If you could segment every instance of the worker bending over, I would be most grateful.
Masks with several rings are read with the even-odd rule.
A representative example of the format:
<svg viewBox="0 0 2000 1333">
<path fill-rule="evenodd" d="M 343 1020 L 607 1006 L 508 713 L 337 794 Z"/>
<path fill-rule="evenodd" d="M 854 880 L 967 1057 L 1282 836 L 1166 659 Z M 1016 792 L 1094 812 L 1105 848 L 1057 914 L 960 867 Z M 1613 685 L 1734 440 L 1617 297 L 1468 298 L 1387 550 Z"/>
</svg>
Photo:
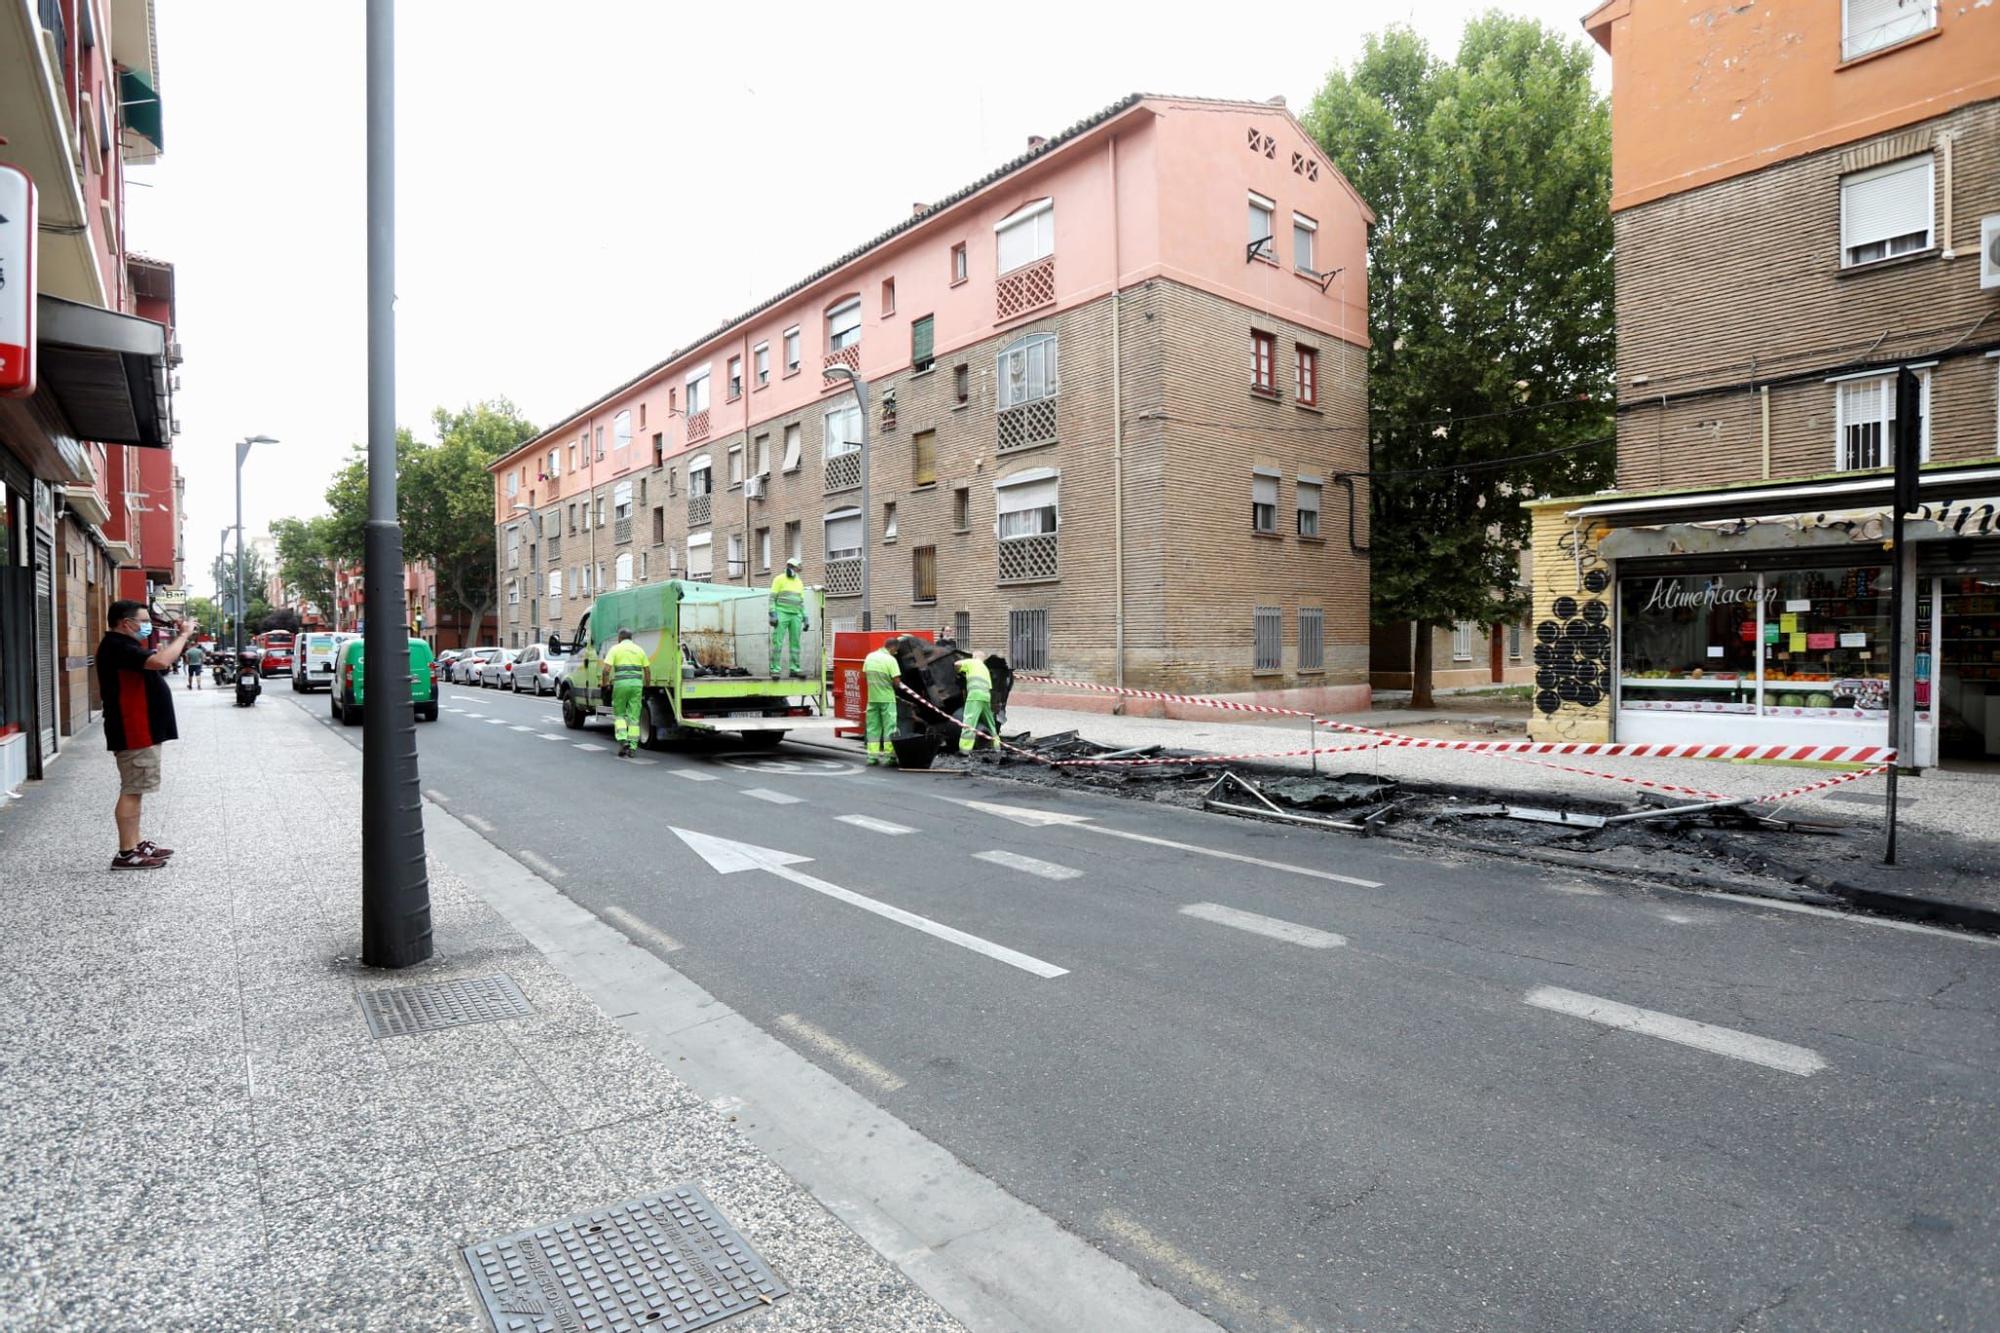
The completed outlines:
<svg viewBox="0 0 2000 1333">
<path fill-rule="evenodd" d="M 963 679 L 965 698 L 960 714 L 959 750 L 963 754 L 969 754 L 975 749 L 977 738 L 974 730 L 983 726 L 989 735 L 998 736 L 998 727 L 991 701 L 992 681 L 990 672 L 983 660 L 976 657 L 968 657 L 955 662 L 955 668 Z"/>
<path fill-rule="evenodd" d="M 791 675 L 802 679 L 805 675 L 801 662 L 801 629 L 810 630 L 810 625 L 805 616 L 805 586 L 798 575 L 800 561 L 795 557 L 787 560 L 783 572 L 774 578 L 770 590 L 770 607 L 769 620 L 771 628 L 770 671 L 774 679 L 781 674 L 781 652 L 788 644 Z"/>
<path fill-rule="evenodd" d="M 614 732 L 617 745 L 617 758 L 635 755 L 641 737 L 640 716 L 649 664 L 648 654 L 633 641 L 630 629 L 619 628 L 615 643 L 604 654 L 601 671 L 601 684 L 610 696 L 614 717 Z"/>
<path fill-rule="evenodd" d="M 888 640 L 865 656 L 862 666 L 866 687 L 865 733 L 869 765 L 895 766 L 896 760 L 891 739 L 897 728 L 896 683 L 902 670 L 896 653 L 904 641 L 899 636 Z"/>
</svg>

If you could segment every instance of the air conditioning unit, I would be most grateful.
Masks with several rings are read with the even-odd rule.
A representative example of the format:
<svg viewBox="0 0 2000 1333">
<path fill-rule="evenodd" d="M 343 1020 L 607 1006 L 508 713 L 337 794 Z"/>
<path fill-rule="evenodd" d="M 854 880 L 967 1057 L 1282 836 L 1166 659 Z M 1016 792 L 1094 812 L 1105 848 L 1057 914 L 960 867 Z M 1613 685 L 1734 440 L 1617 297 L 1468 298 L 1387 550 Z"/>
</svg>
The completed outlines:
<svg viewBox="0 0 2000 1333">
<path fill-rule="evenodd" d="M 1991 215 L 1981 219 L 1980 258 L 1980 284 L 1983 289 L 2000 288 L 2000 215 Z"/>
<path fill-rule="evenodd" d="M 745 484 L 745 494 L 748 499 L 762 499 L 765 495 L 765 479 L 760 475 L 754 475 L 747 478 Z"/>
</svg>

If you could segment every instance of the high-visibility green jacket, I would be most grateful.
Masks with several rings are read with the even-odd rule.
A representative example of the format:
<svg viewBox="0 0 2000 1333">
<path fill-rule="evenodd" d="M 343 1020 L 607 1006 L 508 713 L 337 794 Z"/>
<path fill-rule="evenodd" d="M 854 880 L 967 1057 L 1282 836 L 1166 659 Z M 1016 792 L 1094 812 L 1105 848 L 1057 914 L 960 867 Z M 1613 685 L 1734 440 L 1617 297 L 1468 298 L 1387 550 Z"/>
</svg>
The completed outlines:
<svg viewBox="0 0 2000 1333">
<path fill-rule="evenodd" d="M 774 612 L 802 613 L 805 608 L 805 586 L 802 580 L 787 573 L 781 573 L 774 578 L 770 588 L 771 602 Z"/>
<path fill-rule="evenodd" d="M 649 662 L 648 654 L 635 641 L 623 640 L 615 643 L 606 651 L 602 659 L 605 666 L 610 669 L 614 684 L 631 681 L 643 683 L 647 678 Z"/>
<path fill-rule="evenodd" d="M 990 695 L 992 691 L 992 682 L 991 673 L 983 661 L 974 656 L 955 662 L 955 668 L 965 679 L 965 688 L 968 695 Z"/>
<path fill-rule="evenodd" d="M 893 702 L 895 697 L 895 681 L 900 677 L 901 667 L 896 658 L 884 648 L 877 647 L 864 658 L 862 666 L 867 683 L 868 700 L 872 703 Z"/>
</svg>

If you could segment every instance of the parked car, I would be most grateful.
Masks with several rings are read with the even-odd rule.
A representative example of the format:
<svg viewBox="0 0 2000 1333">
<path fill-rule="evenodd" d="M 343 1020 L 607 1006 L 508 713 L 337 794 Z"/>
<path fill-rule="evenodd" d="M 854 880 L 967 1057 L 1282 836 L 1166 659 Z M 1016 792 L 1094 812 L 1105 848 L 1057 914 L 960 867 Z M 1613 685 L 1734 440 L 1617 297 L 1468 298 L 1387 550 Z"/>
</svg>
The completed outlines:
<svg viewBox="0 0 2000 1333">
<path fill-rule="evenodd" d="M 453 662 L 449 680 L 455 684 L 471 685 L 479 683 L 479 671 L 489 657 L 501 650 L 491 647 L 469 649 Z"/>
<path fill-rule="evenodd" d="M 499 649 L 482 664 L 479 682 L 481 687 L 511 689 L 513 667 L 520 653 L 516 649 Z"/>
<path fill-rule="evenodd" d="M 328 632 L 301 633 L 295 640 L 291 675 L 293 691 L 301 693 L 332 686 L 340 645 L 347 636 Z"/>
<path fill-rule="evenodd" d="M 342 644 L 337 675 L 330 697 L 330 712 L 344 725 L 353 725 L 360 721 L 365 703 L 365 638 L 355 635 Z M 412 700 L 418 719 L 434 721 L 439 719 L 438 671 L 429 642 L 413 636 L 409 641 Z"/>
<path fill-rule="evenodd" d="M 450 667 L 463 653 L 464 649 L 449 649 L 438 653 L 435 660 L 444 678 L 450 680 Z"/>
<path fill-rule="evenodd" d="M 522 650 L 514 665 L 512 676 L 512 687 L 515 692 L 529 691 L 536 695 L 555 694 L 562 679 L 569 669 L 573 659 L 566 654 L 553 653 L 544 645 L 537 644 Z"/>
<path fill-rule="evenodd" d="M 259 651 L 259 661 L 258 670 L 261 677 L 267 678 L 282 674 L 291 675 L 293 668 L 293 647 L 294 637 L 290 631 L 268 631 L 254 637 L 251 642 Z"/>
</svg>

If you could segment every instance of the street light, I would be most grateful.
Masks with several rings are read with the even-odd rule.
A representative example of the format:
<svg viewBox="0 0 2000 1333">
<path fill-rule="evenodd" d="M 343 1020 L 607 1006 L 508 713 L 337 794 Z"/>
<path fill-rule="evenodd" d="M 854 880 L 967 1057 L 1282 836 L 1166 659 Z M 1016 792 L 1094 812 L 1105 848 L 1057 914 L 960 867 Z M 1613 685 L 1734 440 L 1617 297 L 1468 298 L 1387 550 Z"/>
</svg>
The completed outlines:
<svg viewBox="0 0 2000 1333">
<path fill-rule="evenodd" d="M 236 612 L 233 645 L 236 663 L 240 666 L 242 649 L 242 622 L 245 605 L 243 591 L 242 475 L 243 465 L 252 446 L 259 444 L 269 445 L 279 443 L 275 438 L 264 435 L 253 435 L 236 443 L 235 483 L 236 519 L 234 526 L 237 540 L 236 565 L 234 579 Z"/>
<path fill-rule="evenodd" d="M 860 628 L 864 633 L 872 630 L 872 598 L 869 550 L 870 534 L 870 464 L 868 444 L 868 401 L 865 381 L 852 369 L 844 365 L 836 364 L 824 368 L 823 376 L 848 380 L 856 396 L 860 419 L 861 487 L 860 519 L 861 523 L 861 607 Z"/>
<path fill-rule="evenodd" d="M 218 558 L 215 574 L 216 592 L 216 599 L 222 608 L 227 621 L 230 601 L 223 585 L 224 575 L 224 563 L 227 558 L 227 544 L 232 528 L 226 525 L 221 528 Z"/>
</svg>

